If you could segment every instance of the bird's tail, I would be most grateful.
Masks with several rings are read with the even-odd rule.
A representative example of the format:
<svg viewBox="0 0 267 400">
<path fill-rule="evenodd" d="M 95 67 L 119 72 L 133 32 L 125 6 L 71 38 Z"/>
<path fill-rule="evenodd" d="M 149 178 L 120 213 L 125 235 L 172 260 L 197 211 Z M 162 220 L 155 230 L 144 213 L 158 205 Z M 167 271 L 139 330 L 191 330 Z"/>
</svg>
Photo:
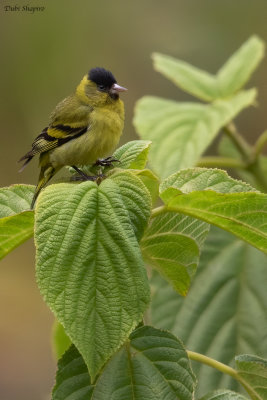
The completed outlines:
<svg viewBox="0 0 267 400">
<path fill-rule="evenodd" d="M 38 183 L 36 187 L 34 195 L 32 201 L 31 205 L 31 209 L 33 209 L 34 205 L 39 194 L 42 189 L 48 182 L 53 176 L 56 172 L 55 168 L 54 168 L 50 165 L 48 166 L 46 166 L 42 167 L 40 173 Z"/>
<path fill-rule="evenodd" d="M 19 172 L 22 172 L 28 163 L 30 162 L 34 155 L 31 154 L 31 151 L 29 152 L 20 159 L 17 161 L 20 162 L 24 160 L 26 160 L 20 169 Z"/>
</svg>

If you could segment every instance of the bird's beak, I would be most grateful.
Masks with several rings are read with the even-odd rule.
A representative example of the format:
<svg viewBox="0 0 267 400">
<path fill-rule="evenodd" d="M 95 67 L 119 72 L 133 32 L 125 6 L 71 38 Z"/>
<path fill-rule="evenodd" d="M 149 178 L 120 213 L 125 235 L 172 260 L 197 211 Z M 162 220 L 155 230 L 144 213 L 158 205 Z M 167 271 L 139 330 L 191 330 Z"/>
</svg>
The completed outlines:
<svg viewBox="0 0 267 400">
<path fill-rule="evenodd" d="M 118 85 L 119 84 L 115 84 L 117 83 L 113 84 L 110 90 L 111 93 L 114 94 L 115 94 L 119 92 L 123 92 L 129 90 L 123 87 Z"/>
</svg>

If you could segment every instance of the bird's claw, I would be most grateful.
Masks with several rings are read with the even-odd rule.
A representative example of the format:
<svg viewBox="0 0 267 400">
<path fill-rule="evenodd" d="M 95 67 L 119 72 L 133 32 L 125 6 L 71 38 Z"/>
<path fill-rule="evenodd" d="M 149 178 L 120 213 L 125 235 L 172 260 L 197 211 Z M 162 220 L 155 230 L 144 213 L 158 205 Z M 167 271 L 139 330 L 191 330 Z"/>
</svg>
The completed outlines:
<svg viewBox="0 0 267 400">
<path fill-rule="evenodd" d="M 111 156 L 109 157 L 108 157 L 104 159 L 99 159 L 95 162 L 94 166 L 102 166 L 106 167 L 109 166 L 113 166 L 113 163 L 116 162 L 120 163 L 120 160 L 113 158 Z"/>
<path fill-rule="evenodd" d="M 81 175 L 75 175 L 71 177 L 71 181 L 93 181 L 97 183 L 98 184 L 100 184 L 102 180 L 106 177 L 104 174 L 100 174 L 92 176 L 90 176 L 85 174 Z"/>
</svg>

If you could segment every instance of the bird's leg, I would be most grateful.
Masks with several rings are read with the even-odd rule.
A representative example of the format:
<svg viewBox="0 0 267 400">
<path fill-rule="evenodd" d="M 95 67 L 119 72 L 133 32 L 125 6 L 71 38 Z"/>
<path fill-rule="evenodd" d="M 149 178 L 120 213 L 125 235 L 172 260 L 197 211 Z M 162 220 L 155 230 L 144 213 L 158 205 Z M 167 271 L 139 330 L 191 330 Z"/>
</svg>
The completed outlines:
<svg viewBox="0 0 267 400">
<path fill-rule="evenodd" d="M 113 158 L 111 156 L 109 157 L 108 157 L 104 159 L 98 159 L 93 166 L 113 166 L 113 163 L 116 162 L 120 163 L 120 160 Z"/>
<path fill-rule="evenodd" d="M 74 177 L 73 180 L 83 180 L 87 181 L 85 180 L 96 181 L 98 178 L 98 176 L 89 176 L 86 174 L 81 170 L 77 167 L 76 166 L 72 166 L 72 168 L 81 176 Z"/>
</svg>

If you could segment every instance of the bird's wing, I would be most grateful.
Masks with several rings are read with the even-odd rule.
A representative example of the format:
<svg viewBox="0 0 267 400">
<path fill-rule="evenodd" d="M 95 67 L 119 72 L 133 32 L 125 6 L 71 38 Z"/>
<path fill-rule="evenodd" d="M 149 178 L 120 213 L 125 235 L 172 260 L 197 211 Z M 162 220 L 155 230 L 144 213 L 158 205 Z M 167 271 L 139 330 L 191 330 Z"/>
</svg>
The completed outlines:
<svg viewBox="0 0 267 400">
<path fill-rule="evenodd" d="M 86 132 L 90 129 L 90 125 L 83 125 L 76 127 L 71 127 L 70 125 L 62 124 L 52 125 L 44 129 L 39 136 L 38 135 L 32 144 L 32 149 L 21 158 L 18 162 L 26 160 L 19 171 L 20 173 L 36 154 L 40 154 L 53 149 L 62 145 L 73 139 L 77 138 Z"/>
<path fill-rule="evenodd" d="M 73 139 L 77 138 L 83 134 L 88 130 L 89 126 L 83 126 L 73 127 L 63 124 L 58 125 L 53 125 L 49 127 L 44 129 L 40 135 L 35 139 L 32 145 L 31 155 L 36 155 L 34 154 L 42 153 L 62 145 Z"/>
<path fill-rule="evenodd" d="M 62 124 L 57 125 L 52 125 L 46 128 L 42 131 L 40 135 L 38 135 L 32 144 L 32 148 L 26 155 L 22 157 L 19 161 L 21 161 L 27 158 L 31 158 L 36 154 L 45 152 L 62 145 L 73 139 L 77 138 L 83 134 L 89 129 L 88 125 L 84 126 L 72 127 L 68 125 Z"/>
</svg>

